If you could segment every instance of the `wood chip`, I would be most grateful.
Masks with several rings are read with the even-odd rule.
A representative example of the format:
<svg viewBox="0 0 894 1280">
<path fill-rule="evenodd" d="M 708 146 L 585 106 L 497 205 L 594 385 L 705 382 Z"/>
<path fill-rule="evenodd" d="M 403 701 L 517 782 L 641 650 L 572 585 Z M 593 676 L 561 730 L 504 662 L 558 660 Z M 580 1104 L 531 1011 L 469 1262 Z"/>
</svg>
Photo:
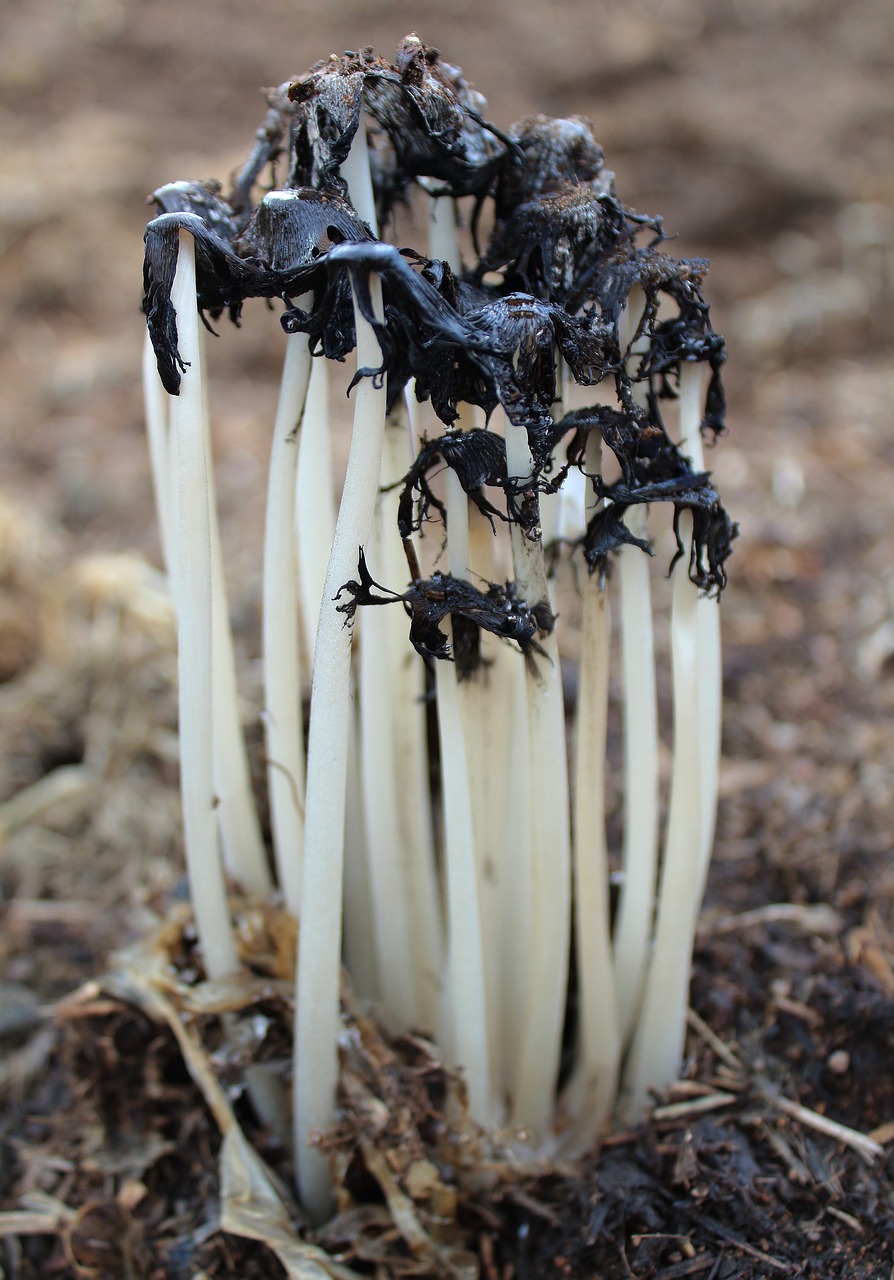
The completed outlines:
<svg viewBox="0 0 894 1280">
<path fill-rule="evenodd" d="M 894 1140 L 894 1119 L 883 1124 L 870 1132 L 868 1136 L 871 1140 L 883 1147 Z"/>
</svg>

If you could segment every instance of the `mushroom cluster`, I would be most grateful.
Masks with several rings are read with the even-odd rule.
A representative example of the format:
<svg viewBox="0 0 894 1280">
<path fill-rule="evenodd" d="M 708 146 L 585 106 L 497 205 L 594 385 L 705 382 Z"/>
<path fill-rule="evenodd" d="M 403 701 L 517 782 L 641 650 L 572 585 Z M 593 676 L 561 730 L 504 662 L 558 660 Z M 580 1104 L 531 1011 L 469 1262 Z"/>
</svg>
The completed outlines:
<svg viewBox="0 0 894 1280">
<path fill-rule="evenodd" d="M 620 1109 L 634 1119 L 681 1065 L 692 938 L 713 836 L 719 748 L 719 649 L 717 607 L 735 531 L 702 460 L 702 442 L 723 432 L 722 338 L 713 331 L 702 288 L 707 262 L 670 257 L 661 222 L 625 206 L 587 119 L 528 116 L 504 132 L 485 119 L 485 103 L 456 69 L 412 34 L 390 63 L 367 49 L 330 58 L 276 89 L 248 160 L 226 193 L 219 182 L 178 181 L 158 189 L 145 241 L 147 416 L 163 539 L 180 620 L 181 742 L 186 848 L 206 969 L 213 978 L 235 967 L 224 870 L 259 896 L 272 889 L 241 741 L 214 505 L 200 330 L 258 297 L 280 302 L 287 352 L 271 459 L 264 562 L 265 725 L 276 876 L 287 906 L 300 920 L 293 1090 L 298 1183 L 307 1211 L 320 1220 L 330 1206 L 328 1163 L 309 1138 L 332 1122 L 338 1081 L 339 967 L 401 1023 L 435 1033 L 448 1061 L 464 1069 L 471 1115 L 533 1149 L 585 1147 Z M 669 503 L 676 549 L 672 562 L 673 769 L 662 822 L 651 596 L 649 511 Z M 610 911 L 605 786 L 611 576 L 617 580 L 624 731 L 624 835 L 617 902 Z M 326 369 L 356 350 L 354 429 L 337 517 L 330 494 Z M 574 696 L 564 697 L 555 575 L 571 564 L 579 618 Z M 429 224 L 425 252 L 385 241 L 410 207 Z M 301 724 L 300 647 L 313 663 L 309 731 Z M 423 411 L 436 432 L 418 434 Z M 421 545 L 433 521 L 443 534 Z"/>
</svg>

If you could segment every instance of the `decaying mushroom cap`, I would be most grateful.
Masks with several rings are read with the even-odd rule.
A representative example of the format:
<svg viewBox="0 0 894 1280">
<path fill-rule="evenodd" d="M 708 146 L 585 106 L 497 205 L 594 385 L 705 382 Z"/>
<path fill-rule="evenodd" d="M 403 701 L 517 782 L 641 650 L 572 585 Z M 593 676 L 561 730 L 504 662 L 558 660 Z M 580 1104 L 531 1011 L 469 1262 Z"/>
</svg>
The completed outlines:
<svg viewBox="0 0 894 1280">
<path fill-rule="evenodd" d="M 674 395 L 683 364 L 702 361 L 711 369 L 702 430 L 714 435 L 723 430 L 723 339 L 714 332 L 703 292 L 704 260 L 677 260 L 663 251 L 662 221 L 635 213 L 620 198 L 588 119 L 527 116 L 505 134 L 484 120 L 485 103 L 455 68 L 413 34 L 403 39 L 392 63 L 365 49 L 320 61 L 306 74 L 268 92 L 269 111 L 228 197 L 217 182 L 173 182 L 153 194 L 159 213 L 146 230 L 144 306 L 163 384 L 177 395 L 182 365 L 171 298 L 179 232 L 188 229 L 197 241 L 198 309 L 213 320 L 225 312 L 237 323 L 246 298 L 281 299 L 283 328 L 307 334 L 312 351 L 341 361 L 356 344 L 351 285 L 380 342 L 382 362 L 357 374 L 387 379 L 392 404 L 410 383 L 448 428 L 465 402 L 482 407 L 488 417 L 500 403 L 512 424 L 525 429 L 534 463 L 527 489 L 558 488 L 571 466 L 584 467 L 586 432 L 596 429 L 621 466 L 621 479 L 612 486 L 591 478 L 608 505 L 594 516 L 580 544 L 590 568 L 604 568 L 608 556 L 623 543 L 648 544 L 630 534 L 621 517 L 629 506 L 665 501 L 694 515 L 688 573 L 701 590 L 720 591 L 726 582 L 724 564 L 736 532 L 707 473 L 696 473 L 665 430 L 659 404 Z M 379 241 L 355 213 L 341 170 L 362 120 L 367 128 L 378 213 L 383 219 L 416 183 L 435 193 L 473 197 L 472 225 L 486 201 L 493 204 L 493 232 L 480 260 L 461 273 L 438 261 Z M 497 453 L 476 442 L 478 464 L 453 436 L 443 436 L 438 457 L 455 468 L 470 496 L 491 519 L 524 520 L 523 484 L 506 482 Z M 593 407 L 554 421 L 559 354 L 579 385 L 613 381 L 620 408 Z M 401 534 L 442 509 L 425 480 L 435 444 L 425 444 L 405 483 Z M 644 304 L 637 331 L 622 350 L 619 324 L 634 289 Z M 285 157 L 285 186 L 256 194 L 263 171 Z M 369 280 L 375 272 L 383 282 L 384 324 L 373 313 Z"/>
</svg>

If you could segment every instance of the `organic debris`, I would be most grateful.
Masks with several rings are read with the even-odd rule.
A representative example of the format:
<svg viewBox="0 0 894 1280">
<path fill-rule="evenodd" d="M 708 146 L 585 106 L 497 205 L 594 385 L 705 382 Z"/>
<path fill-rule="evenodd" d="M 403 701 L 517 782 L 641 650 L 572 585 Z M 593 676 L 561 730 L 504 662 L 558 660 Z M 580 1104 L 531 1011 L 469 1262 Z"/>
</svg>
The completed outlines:
<svg viewBox="0 0 894 1280">
<path fill-rule="evenodd" d="M 888 1191 L 894 1160 L 894 1133 L 879 1126 L 876 1138 L 842 1122 L 891 1118 L 894 1103 L 890 1071 L 894 1004 L 867 970 L 853 965 L 833 941 L 803 967 L 783 998 L 771 970 L 741 1008 L 736 1040 L 722 1040 L 694 1010 L 687 1076 L 658 1105 L 648 1126 L 616 1135 L 580 1164 L 523 1162 L 469 1122 L 461 1080 L 441 1064 L 429 1040 L 392 1032 L 344 985 L 338 1124 L 320 1139 L 337 1171 L 337 1214 L 317 1233 L 305 1229 L 289 1188 L 288 1155 L 259 1123 L 242 1082 L 245 1053 L 286 1083 L 292 1015 L 290 975 L 278 939 L 289 918 L 233 905 L 242 923 L 244 978 L 225 984 L 204 982 L 194 966 L 192 919 L 181 908 L 153 941 L 121 954 L 111 972 L 56 1006 L 57 1040 L 50 1069 L 3 1139 L 9 1157 L 5 1196 L 14 1195 L 20 1208 L 0 1215 L 0 1240 L 18 1239 L 16 1276 L 28 1280 L 59 1264 L 100 1280 L 208 1275 L 351 1280 L 364 1274 L 432 1278 L 705 1277 L 739 1280 L 777 1275 L 832 1280 L 877 1276 L 894 1262 L 894 1208 Z M 754 958 L 770 937 L 796 945 L 797 924 L 744 924 L 741 932 L 705 933 L 698 959 L 704 971 L 734 963 L 730 939 Z M 816 1069 L 800 1069 L 802 1054 Z"/>
</svg>

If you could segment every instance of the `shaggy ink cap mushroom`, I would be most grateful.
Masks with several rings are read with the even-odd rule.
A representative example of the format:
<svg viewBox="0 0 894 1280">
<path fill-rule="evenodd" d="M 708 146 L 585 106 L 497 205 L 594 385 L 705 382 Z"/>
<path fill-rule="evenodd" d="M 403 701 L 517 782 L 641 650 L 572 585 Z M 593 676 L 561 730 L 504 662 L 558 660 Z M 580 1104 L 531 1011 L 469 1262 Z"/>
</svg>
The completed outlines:
<svg viewBox="0 0 894 1280">
<path fill-rule="evenodd" d="M 296 1141 L 302 1197 L 316 1219 L 331 1208 L 325 1159 L 305 1141 L 326 1122 L 335 1095 L 342 867 L 351 725 L 351 636 L 345 629 L 360 607 L 402 604 L 414 649 L 427 661 L 451 659 L 436 681 L 443 808 L 441 882 L 431 858 L 432 917 L 448 921 L 447 975 L 438 996 L 447 1054 L 465 1066 L 476 1120 L 493 1117 L 492 1099 L 537 1142 L 546 1141 L 554 1119 L 571 936 L 570 805 L 565 753 L 566 713 L 541 530 L 560 527 L 545 504 L 581 471 L 589 500 L 566 539 L 592 570 L 579 576 L 587 643 L 581 661 L 579 715 L 590 715 L 599 745 L 578 723 L 575 791 L 588 794 L 603 784 L 609 653 L 607 569 L 620 559 L 622 647 L 652 624 L 645 555 L 653 551 L 645 512 L 664 502 L 673 510 L 673 617 L 675 734 L 685 760 L 675 761 L 666 859 L 678 894 L 699 888 L 711 837 L 719 740 L 716 690 L 702 694 L 697 675 L 720 688 L 716 620 L 705 594 L 720 595 L 736 530 L 701 459 L 701 438 L 723 431 L 723 339 L 713 331 L 702 287 L 707 263 L 666 255 L 661 221 L 626 207 L 587 119 L 528 116 L 504 133 L 484 120 L 485 102 L 438 53 L 410 34 L 390 63 L 367 49 L 330 58 L 268 94 L 268 112 L 229 194 L 215 182 L 177 182 L 158 189 L 146 236 L 144 308 L 161 384 L 176 396 L 195 347 L 181 353 L 172 295 L 181 243 L 195 242 L 196 308 L 208 327 L 226 311 L 236 324 L 248 298 L 279 299 L 290 347 L 275 434 L 286 462 L 301 420 L 313 354 L 340 361 L 358 347 L 354 437 L 320 615 L 306 778 L 307 845 L 301 882 L 303 923 L 296 1039 Z M 635 1040 L 635 1106 L 673 1071 L 679 1034 L 637 1029 L 635 1013 L 650 964 L 654 911 L 649 906 L 627 1014 L 591 998 L 617 978 L 606 901 L 590 883 L 608 869 L 599 803 L 575 809 L 575 889 L 586 901 L 574 929 L 599 935 L 602 972 L 578 975 L 587 1015 L 565 1104 L 589 1137 L 607 1120 L 624 1053 Z M 455 236 L 429 242 L 427 255 L 377 239 L 373 207 L 381 224 L 416 185 L 434 197 L 471 197 L 474 262 L 464 270 Z M 384 433 L 386 407 L 398 417 L 409 386 L 448 430 L 390 469 L 384 484 L 410 568 L 409 585 L 374 528 Z M 625 744 L 629 799 L 642 782 L 640 760 L 657 754 L 657 721 L 631 684 L 655 689 L 641 669 L 655 664 L 649 641 L 625 656 Z M 284 464 L 269 493 L 279 493 L 279 566 L 288 573 L 294 546 L 293 475 Z M 514 582 L 470 533 L 468 502 L 489 522 L 488 538 L 509 526 Z M 419 567 L 414 541 L 435 518 L 445 531 L 448 572 Z M 425 741 L 417 695 L 389 723 L 389 759 L 405 759 L 409 718 Z M 675 932 L 665 910 L 661 931 L 679 985 L 685 981 L 690 926 Z M 559 408 L 564 387 L 614 390 L 615 404 Z M 625 877 L 654 879 L 657 855 L 624 848 Z M 468 712 L 472 695 L 500 722 L 492 739 Z M 494 228 L 483 254 L 475 238 L 479 214 L 492 201 Z M 368 147 L 373 200 L 360 197 L 357 177 Z M 499 803 L 479 785 L 485 776 L 506 789 Z M 620 478 L 604 476 L 603 449 L 613 455 Z M 649 1008 L 663 1007 L 652 966 Z M 372 548 L 393 584 L 378 585 Z M 448 471 L 443 495 L 432 474 L 442 464 Z M 599 1117 L 578 1113 L 599 1094 Z M 697 703 L 699 735 L 683 702 Z M 699 861 L 695 872 L 680 860 L 688 849 Z M 259 187 L 269 167 L 273 190 Z"/>
</svg>

